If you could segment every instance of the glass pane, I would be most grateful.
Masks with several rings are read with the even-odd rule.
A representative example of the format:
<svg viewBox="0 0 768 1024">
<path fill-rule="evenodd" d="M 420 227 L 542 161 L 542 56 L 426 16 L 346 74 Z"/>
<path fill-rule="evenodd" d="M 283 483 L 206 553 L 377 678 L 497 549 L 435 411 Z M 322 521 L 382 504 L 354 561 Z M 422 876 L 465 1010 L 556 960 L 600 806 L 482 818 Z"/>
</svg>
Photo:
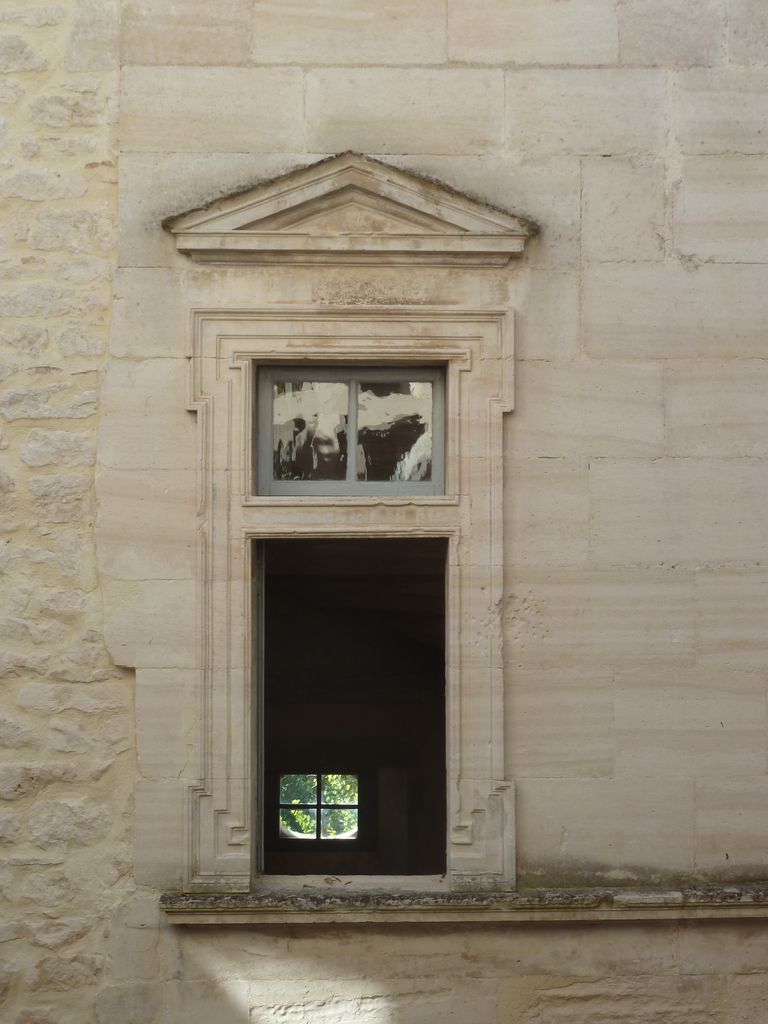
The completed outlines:
<svg viewBox="0 0 768 1024">
<path fill-rule="evenodd" d="M 307 808 L 294 809 L 280 808 L 280 837 L 292 839 L 316 839 L 317 812 L 315 809 Z"/>
<path fill-rule="evenodd" d="M 399 381 L 387 383 L 360 383 L 358 401 L 357 457 L 356 461 L 357 479 L 372 481 L 427 481 L 431 479 L 432 457 L 432 383 Z"/>
<path fill-rule="evenodd" d="M 321 809 L 321 839 L 356 839 L 358 831 L 358 809 Z"/>
<path fill-rule="evenodd" d="M 322 791 L 321 804 L 358 804 L 358 776 L 349 774 L 324 774 L 322 778 Z"/>
<path fill-rule="evenodd" d="M 313 774 L 289 774 L 280 776 L 280 804 L 311 804 L 317 802 L 317 776 Z"/>
<path fill-rule="evenodd" d="M 318 381 L 276 381 L 273 386 L 273 472 L 275 480 L 345 480 L 347 453 L 347 428 L 349 405 L 349 387 L 347 383 Z"/>
</svg>

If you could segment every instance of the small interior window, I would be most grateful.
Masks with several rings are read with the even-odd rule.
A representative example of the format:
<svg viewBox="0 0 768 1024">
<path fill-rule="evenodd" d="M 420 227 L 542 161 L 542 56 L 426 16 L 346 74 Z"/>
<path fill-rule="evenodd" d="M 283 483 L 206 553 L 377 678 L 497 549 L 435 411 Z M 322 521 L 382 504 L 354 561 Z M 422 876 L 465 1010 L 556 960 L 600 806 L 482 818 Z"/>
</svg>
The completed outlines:
<svg viewBox="0 0 768 1024">
<path fill-rule="evenodd" d="M 396 367 L 383 369 L 310 367 L 263 367 L 259 372 L 256 453 L 258 488 L 262 494 L 438 494 L 444 491 L 444 407 L 442 370 L 432 368 Z"/>
<path fill-rule="evenodd" d="M 355 773 L 303 773 L 281 774 L 279 782 L 279 838 L 288 840 L 357 841 L 359 830 L 359 778 Z"/>
</svg>

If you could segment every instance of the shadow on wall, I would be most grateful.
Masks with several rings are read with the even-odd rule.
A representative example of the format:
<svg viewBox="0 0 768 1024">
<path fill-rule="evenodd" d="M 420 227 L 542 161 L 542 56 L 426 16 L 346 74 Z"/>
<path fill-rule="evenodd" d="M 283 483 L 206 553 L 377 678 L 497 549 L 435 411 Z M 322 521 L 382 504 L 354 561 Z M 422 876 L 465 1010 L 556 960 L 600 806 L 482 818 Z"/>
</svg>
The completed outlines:
<svg viewBox="0 0 768 1024">
<path fill-rule="evenodd" d="M 764 1008 L 768 1000 L 768 932 L 761 924 L 717 922 L 633 924 L 437 925 L 262 927 L 173 927 L 160 920 L 154 897 L 140 897 L 144 904 L 119 911 L 111 939 L 110 985 L 99 994 L 96 1005 L 97 1024 L 517 1024 L 533 1024 L 566 1019 L 573 1024 L 592 1024 L 596 1020 L 670 1021 L 717 1020 L 727 1024 L 764 1024 Z"/>
</svg>

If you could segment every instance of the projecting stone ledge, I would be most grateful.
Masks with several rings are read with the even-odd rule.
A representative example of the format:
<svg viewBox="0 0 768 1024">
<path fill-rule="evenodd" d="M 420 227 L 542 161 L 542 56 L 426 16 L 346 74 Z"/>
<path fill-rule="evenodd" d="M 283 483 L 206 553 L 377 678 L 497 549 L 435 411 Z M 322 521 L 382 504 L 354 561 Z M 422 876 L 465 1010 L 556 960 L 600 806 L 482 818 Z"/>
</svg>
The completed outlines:
<svg viewBox="0 0 768 1024">
<path fill-rule="evenodd" d="M 518 923 L 541 922 L 594 922 L 616 920 L 665 920 L 768 917 L 768 885 L 689 886 L 674 890 L 601 888 L 533 890 L 515 893 L 410 893 L 353 892 L 339 893 L 163 894 L 159 904 L 173 923 L 186 925 L 259 924 L 452 923 L 495 922 Z"/>
</svg>

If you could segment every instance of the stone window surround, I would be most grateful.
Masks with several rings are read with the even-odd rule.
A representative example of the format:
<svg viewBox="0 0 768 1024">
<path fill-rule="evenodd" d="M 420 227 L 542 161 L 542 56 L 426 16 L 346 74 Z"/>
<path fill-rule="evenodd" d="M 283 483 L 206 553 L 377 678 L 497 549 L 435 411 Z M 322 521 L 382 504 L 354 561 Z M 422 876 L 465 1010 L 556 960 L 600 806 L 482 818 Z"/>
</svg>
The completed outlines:
<svg viewBox="0 0 768 1024">
<path fill-rule="evenodd" d="M 514 885 L 513 790 L 504 773 L 500 599 L 502 591 L 502 416 L 512 405 L 512 331 L 509 311 L 403 307 L 348 307 L 336 309 L 198 310 L 193 313 L 192 408 L 198 413 L 201 442 L 200 561 L 201 733 L 205 777 L 189 789 L 187 891 L 301 890 L 307 883 L 303 877 L 253 876 L 250 835 L 253 816 L 251 724 L 253 687 L 248 654 L 254 647 L 251 594 L 253 539 L 292 536 L 441 536 L 449 539 L 447 679 L 449 826 L 448 876 L 349 877 L 357 888 L 415 889 L 511 889 Z M 331 364 L 432 364 L 446 367 L 446 495 L 435 497 L 275 497 L 250 495 L 248 468 L 251 464 L 254 364 L 303 362 Z"/>
</svg>

